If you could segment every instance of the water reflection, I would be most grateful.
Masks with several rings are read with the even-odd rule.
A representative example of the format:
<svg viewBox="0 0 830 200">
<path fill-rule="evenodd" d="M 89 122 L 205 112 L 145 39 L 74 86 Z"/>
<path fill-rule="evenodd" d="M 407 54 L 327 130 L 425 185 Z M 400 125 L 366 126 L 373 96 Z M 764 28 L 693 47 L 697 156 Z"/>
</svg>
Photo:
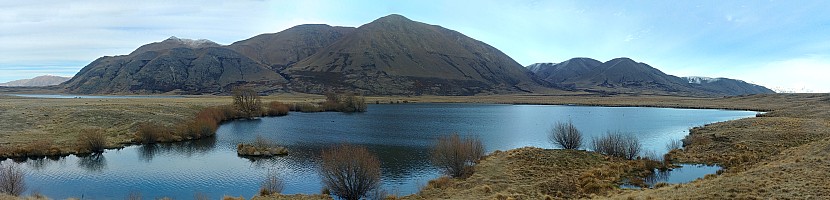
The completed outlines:
<svg viewBox="0 0 830 200">
<path fill-rule="evenodd" d="M 186 157 L 191 157 L 195 155 L 202 155 L 213 151 L 216 147 L 217 141 L 216 137 L 211 137 L 202 139 L 173 143 L 164 143 L 141 145 L 139 148 L 139 159 L 149 163 L 158 154 L 174 154 Z"/>
<path fill-rule="evenodd" d="M 103 153 L 95 153 L 88 155 L 79 157 L 78 161 L 78 165 L 79 167 L 91 172 L 99 172 L 105 169 L 107 165 L 106 158 Z"/>
</svg>

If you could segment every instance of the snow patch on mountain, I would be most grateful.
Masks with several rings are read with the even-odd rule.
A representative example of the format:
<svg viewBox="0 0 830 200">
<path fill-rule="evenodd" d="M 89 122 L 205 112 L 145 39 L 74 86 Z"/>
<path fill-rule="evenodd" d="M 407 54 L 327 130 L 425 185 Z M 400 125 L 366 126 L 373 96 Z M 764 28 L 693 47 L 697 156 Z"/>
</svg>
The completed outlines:
<svg viewBox="0 0 830 200">
<path fill-rule="evenodd" d="M 694 76 L 691 76 L 687 77 L 681 77 L 690 83 L 695 84 L 711 83 L 717 81 L 721 80 L 723 78 L 716 78 L 704 77 Z"/>
</svg>

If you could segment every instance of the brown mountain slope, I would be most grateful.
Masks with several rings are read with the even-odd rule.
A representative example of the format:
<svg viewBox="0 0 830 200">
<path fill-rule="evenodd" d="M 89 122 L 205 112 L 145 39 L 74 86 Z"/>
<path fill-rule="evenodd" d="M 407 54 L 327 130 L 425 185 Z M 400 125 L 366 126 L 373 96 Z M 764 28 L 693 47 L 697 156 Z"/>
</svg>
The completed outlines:
<svg viewBox="0 0 830 200">
<path fill-rule="evenodd" d="M 412 21 L 400 15 L 389 15 L 362 26 L 326 48 L 284 70 L 292 79 L 291 85 L 293 89 L 305 92 L 318 92 L 322 90 L 337 89 L 360 90 L 370 94 L 420 94 L 465 95 L 488 92 L 530 91 L 541 87 L 523 67 L 502 52 L 482 42 L 475 40 L 455 31 L 438 26 Z"/>
<path fill-rule="evenodd" d="M 159 93 L 172 92 L 188 94 L 221 93 L 227 93 L 233 86 L 243 84 L 271 85 L 285 83 L 285 79 L 265 66 L 245 56 L 227 48 L 221 47 L 192 48 L 186 44 L 167 44 L 163 45 L 151 45 L 143 46 L 129 55 L 99 58 L 83 68 L 75 77 L 63 84 L 67 92 L 72 93 Z M 176 42 L 169 39 L 164 42 Z"/>
<path fill-rule="evenodd" d="M 318 24 L 309 24 L 305 25 L 299 25 L 277 33 L 263 34 L 244 40 L 233 43 L 227 47 L 234 50 L 274 69 L 281 70 L 288 66 L 314 54 L 322 48 L 326 47 L 333 43 L 345 35 L 351 33 L 356 28 L 350 27 L 333 27 L 328 25 Z"/>
</svg>

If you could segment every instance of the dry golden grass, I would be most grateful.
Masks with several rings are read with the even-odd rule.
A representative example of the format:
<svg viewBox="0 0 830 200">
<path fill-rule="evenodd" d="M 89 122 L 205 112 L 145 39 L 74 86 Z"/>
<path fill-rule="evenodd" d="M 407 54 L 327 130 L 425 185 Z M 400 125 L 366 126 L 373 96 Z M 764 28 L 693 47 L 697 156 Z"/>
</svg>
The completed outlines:
<svg viewBox="0 0 830 200">
<path fill-rule="evenodd" d="M 575 151 L 521 149 L 496 153 L 484 159 L 471 177 L 465 180 L 448 179 L 435 182 L 416 195 L 403 197 L 407 199 L 441 198 L 446 199 L 528 199 L 591 198 L 636 199 L 695 199 L 772 198 L 821 199 L 830 198 L 830 142 L 830 94 L 771 94 L 721 98 L 672 97 L 664 96 L 616 96 L 612 97 L 568 95 L 496 95 L 465 97 L 423 96 L 417 97 L 367 97 L 366 101 L 371 103 L 408 102 L 543 104 L 693 108 L 705 108 L 771 111 L 758 117 L 718 123 L 694 129 L 688 139 L 691 143 L 682 150 L 672 151 L 670 157 L 677 162 L 717 163 L 727 168 L 721 175 L 711 175 L 688 184 L 673 184 L 656 189 L 638 190 L 620 190 L 613 187 L 613 182 L 626 174 L 634 173 L 637 164 L 629 164 L 625 161 L 609 161 L 604 156 Z M 48 151 L 72 152 L 75 138 L 81 129 L 98 128 L 106 130 L 110 145 L 130 142 L 138 122 L 150 122 L 170 126 L 190 120 L 201 108 L 230 104 L 230 97 L 202 97 L 171 99 L 37 99 L 0 96 L 0 142 L 0 156 L 8 156 L 12 150 L 28 148 L 32 151 L 45 151 L 31 148 L 37 143 L 52 147 Z M 276 96 L 263 97 L 263 101 L 277 100 L 288 103 L 322 103 L 326 97 L 319 95 L 287 94 Z M 257 199 L 328 199 L 331 197 L 318 195 L 276 195 Z"/>
<path fill-rule="evenodd" d="M 264 196 L 255 196 L 250 200 L 329 200 L 333 199 L 330 195 L 318 194 L 296 194 L 292 195 L 276 194 L 270 194 L 272 195 Z"/>
<path fill-rule="evenodd" d="M 577 150 L 555 150 L 526 147 L 503 152 L 497 151 L 488 156 L 475 166 L 475 172 L 468 179 L 457 179 L 442 177 L 429 182 L 418 194 L 403 197 L 403 199 L 534 199 L 556 198 L 560 199 L 585 198 L 614 191 L 616 186 L 623 178 L 635 176 L 645 171 L 645 161 L 627 161 L 622 159 L 605 156 L 597 153 Z"/>
<path fill-rule="evenodd" d="M 17 157 L 31 155 L 64 155 L 78 153 L 85 153 L 83 149 L 78 149 L 76 139 L 84 130 L 97 129 L 103 130 L 107 138 L 107 148 L 114 148 L 126 145 L 138 140 L 135 135 L 140 124 L 147 123 L 162 127 L 175 127 L 189 122 L 204 108 L 226 105 L 232 103 L 232 98 L 223 96 L 198 96 L 182 98 L 93 99 L 89 98 L 73 99 L 58 99 L 28 98 L 0 95 L 0 131 L 0 157 Z M 262 97 L 266 101 L 279 100 L 283 102 L 320 102 L 325 98 L 320 95 L 281 95 Z M 48 144 L 49 148 L 32 148 L 37 144 Z M 48 154 L 39 154 L 44 152 Z"/>
</svg>

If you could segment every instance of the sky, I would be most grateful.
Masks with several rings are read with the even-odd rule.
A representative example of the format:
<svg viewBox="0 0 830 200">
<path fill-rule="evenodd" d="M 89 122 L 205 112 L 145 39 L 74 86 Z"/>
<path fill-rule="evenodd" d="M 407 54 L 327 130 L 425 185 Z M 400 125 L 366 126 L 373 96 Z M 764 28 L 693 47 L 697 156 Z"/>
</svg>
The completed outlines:
<svg viewBox="0 0 830 200">
<path fill-rule="evenodd" d="M 356 27 L 390 14 L 400 14 L 410 19 L 455 30 L 496 47 L 524 66 L 540 62 L 561 62 L 574 57 L 587 57 L 605 61 L 620 57 L 627 57 L 650 65 L 672 75 L 735 78 L 781 91 L 830 93 L 830 11 L 830 1 L 764 1 L 760 0 L 670 1 L 657 0 L 605 1 L 478 0 L 474 1 L 398 0 L 386 1 L 319 1 L 315 0 L 261 1 L 248 0 L 232 1 L 217 0 L 197 1 L 186 0 L 170 1 L 165 0 L 123 1 L 112 0 L 90 1 L 41 0 L 36 1 L 0 0 L 0 83 L 47 74 L 71 76 L 98 57 L 127 54 L 143 44 L 160 41 L 170 37 L 211 40 L 221 44 L 228 44 L 264 33 L 275 33 L 299 24 L 321 24 Z"/>
</svg>

